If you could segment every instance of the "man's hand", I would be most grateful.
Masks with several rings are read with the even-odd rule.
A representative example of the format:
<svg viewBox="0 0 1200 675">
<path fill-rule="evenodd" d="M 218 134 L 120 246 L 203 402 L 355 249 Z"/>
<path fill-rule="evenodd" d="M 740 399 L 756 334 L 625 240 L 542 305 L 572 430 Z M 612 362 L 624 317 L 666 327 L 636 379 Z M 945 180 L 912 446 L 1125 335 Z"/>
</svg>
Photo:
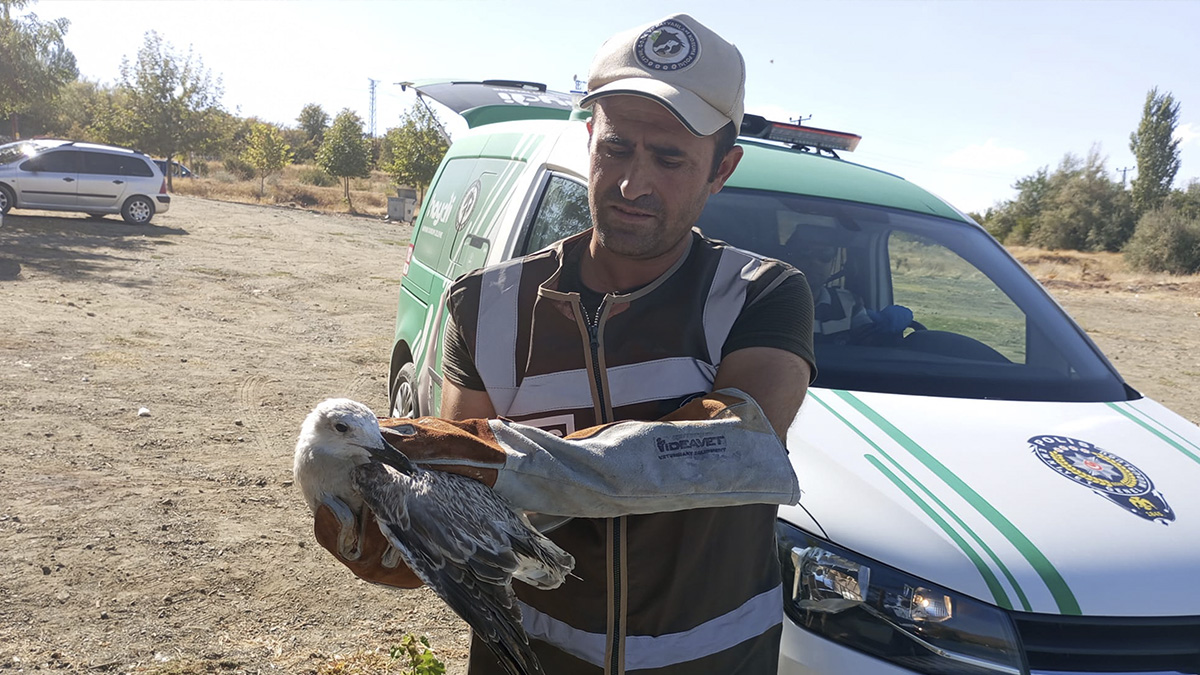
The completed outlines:
<svg viewBox="0 0 1200 675">
<path fill-rule="evenodd" d="M 356 575 L 366 581 L 400 588 L 411 589 L 421 587 L 424 583 L 404 562 L 390 544 L 379 528 L 372 511 L 364 510 L 359 523 L 359 557 L 355 560 L 349 560 L 340 555 L 338 543 L 341 532 L 341 524 L 330 508 L 323 503 L 317 509 L 314 520 L 314 534 L 319 544 Z"/>
</svg>

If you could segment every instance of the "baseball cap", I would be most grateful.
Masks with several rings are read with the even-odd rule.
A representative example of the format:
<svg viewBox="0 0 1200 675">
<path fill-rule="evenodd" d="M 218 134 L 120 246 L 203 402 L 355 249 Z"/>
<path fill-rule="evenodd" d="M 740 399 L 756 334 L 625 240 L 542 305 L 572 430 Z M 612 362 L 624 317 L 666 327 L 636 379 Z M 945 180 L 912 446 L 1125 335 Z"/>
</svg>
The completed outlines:
<svg viewBox="0 0 1200 675">
<path fill-rule="evenodd" d="M 603 44 L 593 60 L 588 77 L 588 93 L 580 102 L 580 107 L 589 108 L 600 98 L 613 95 L 637 95 L 655 100 L 672 112 L 689 131 L 698 136 L 709 136 L 731 122 L 740 129 L 744 110 L 745 67 L 743 58 L 735 46 L 687 14 L 675 14 L 649 24 L 618 33 Z"/>
</svg>

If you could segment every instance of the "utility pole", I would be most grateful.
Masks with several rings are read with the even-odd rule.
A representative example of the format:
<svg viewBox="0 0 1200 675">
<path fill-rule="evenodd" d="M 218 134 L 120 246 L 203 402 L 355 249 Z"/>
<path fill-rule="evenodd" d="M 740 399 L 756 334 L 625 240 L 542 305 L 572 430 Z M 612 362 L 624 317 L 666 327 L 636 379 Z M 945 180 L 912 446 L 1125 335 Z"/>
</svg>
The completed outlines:
<svg viewBox="0 0 1200 675">
<path fill-rule="evenodd" d="M 1127 172 L 1134 169 L 1136 167 L 1126 167 L 1122 168 L 1118 168 L 1114 170 L 1121 173 L 1122 177 L 1122 187 L 1124 188 L 1126 184 L 1126 176 Z"/>
<path fill-rule="evenodd" d="M 810 120 L 813 116 L 811 114 L 806 117 L 802 116 L 795 118 L 789 118 L 789 122 L 798 126 L 800 126 L 806 121 Z"/>
<path fill-rule="evenodd" d="M 368 78 L 370 83 L 369 88 L 370 92 L 369 115 L 369 134 L 371 138 L 375 138 L 376 126 L 376 86 L 379 80 Z"/>
</svg>

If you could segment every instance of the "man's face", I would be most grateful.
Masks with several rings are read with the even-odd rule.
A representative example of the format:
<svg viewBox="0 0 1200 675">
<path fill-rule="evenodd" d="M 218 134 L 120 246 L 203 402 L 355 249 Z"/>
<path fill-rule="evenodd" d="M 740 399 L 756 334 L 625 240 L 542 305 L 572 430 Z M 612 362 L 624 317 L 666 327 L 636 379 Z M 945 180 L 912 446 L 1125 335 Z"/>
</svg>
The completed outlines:
<svg viewBox="0 0 1200 675">
<path fill-rule="evenodd" d="M 818 297 L 821 289 L 828 281 L 833 269 L 833 262 L 837 254 L 837 249 L 829 246 L 809 245 L 801 249 L 795 261 L 796 267 L 804 274 L 814 298 Z"/>
<path fill-rule="evenodd" d="M 740 160 L 741 149 L 737 147 L 724 158 L 714 179 L 712 173 L 715 138 L 694 136 L 666 109 L 654 101 L 636 96 L 619 95 L 601 98 L 595 105 L 591 125 L 589 202 L 600 246 L 622 257 L 642 260 L 655 258 L 673 251 L 688 234 L 700 215 L 708 196 L 719 191 Z"/>
</svg>

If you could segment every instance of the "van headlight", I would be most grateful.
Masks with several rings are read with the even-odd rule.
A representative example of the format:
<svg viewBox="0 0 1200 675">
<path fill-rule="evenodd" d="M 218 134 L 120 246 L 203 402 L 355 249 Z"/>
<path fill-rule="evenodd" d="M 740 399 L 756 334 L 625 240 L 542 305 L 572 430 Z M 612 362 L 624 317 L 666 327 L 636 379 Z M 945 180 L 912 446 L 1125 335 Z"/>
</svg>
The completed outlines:
<svg viewBox="0 0 1200 675">
<path fill-rule="evenodd" d="M 833 641 L 916 672 L 932 674 L 985 675 L 1004 673 L 1019 675 L 1026 672 L 1013 623 L 1003 610 L 915 577 L 832 544 L 781 521 L 776 524 L 783 575 L 785 613 L 799 626 Z"/>
</svg>

